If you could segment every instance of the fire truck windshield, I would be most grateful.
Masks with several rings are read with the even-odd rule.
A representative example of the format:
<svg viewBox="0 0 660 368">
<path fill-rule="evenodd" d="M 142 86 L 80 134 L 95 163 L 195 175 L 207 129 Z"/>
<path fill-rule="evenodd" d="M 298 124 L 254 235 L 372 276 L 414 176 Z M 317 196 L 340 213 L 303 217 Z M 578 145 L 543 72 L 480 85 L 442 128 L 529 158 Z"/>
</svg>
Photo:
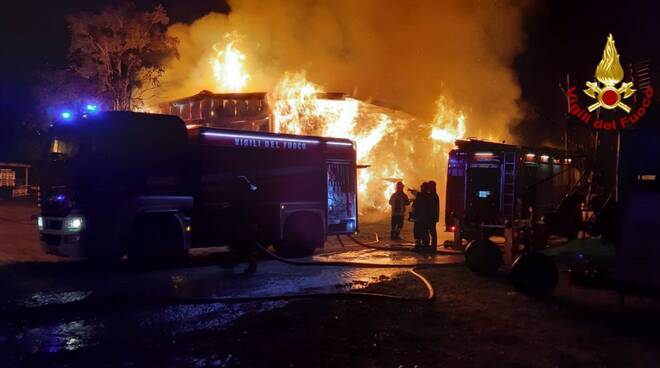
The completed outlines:
<svg viewBox="0 0 660 368">
<path fill-rule="evenodd" d="M 52 154 L 64 156 L 68 157 L 72 157 L 77 154 L 79 149 L 79 145 L 76 141 L 69 139 L 64 139 L 56 137 L 51 140 L 50 147 L 50 153 Z"/>
</svg>

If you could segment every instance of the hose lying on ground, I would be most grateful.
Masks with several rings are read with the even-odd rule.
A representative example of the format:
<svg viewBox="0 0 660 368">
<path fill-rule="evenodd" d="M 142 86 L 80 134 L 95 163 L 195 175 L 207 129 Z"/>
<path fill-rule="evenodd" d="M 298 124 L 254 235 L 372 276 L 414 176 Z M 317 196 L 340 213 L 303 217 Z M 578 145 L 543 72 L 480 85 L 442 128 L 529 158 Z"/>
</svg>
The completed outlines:
<svg viewBox="0 0 660 368">
<path fill-rule="evenodd" d="M 435 297 L 435 292 L 429 281 L 416 271 L 415 269 L 441 266 L 440 264 L 432 263 L 391 264 L 380 264 L 365 262 L 335 261 L 302 261 L 291 259 L 281 257 L 261 245 L 257 243 L 257 247 L 261 250 L 267 253 L 273 258 L 281 262 L 294 265 L 313 266 L 344 266 L 368 268 L 402 268 L 409 267 L 408 273 L 409 272 L 424 284 L 428 293 L 426 298 L 415 298 L 398 296 L 387 294 L 377 294 L 382 296 L 393 297 L 400 300 L 433 300 Z M 363 292 L 352 292 L 348 294 L 360 294 Z"/>
<path fill-rule="evenodd" d="M 394 251 L 401 251 L 416 252 L 412 247 L 400 246 L 394 246 L 390 245 L 386 246 L 380 246 L 372 245 L 380 242 L 378 234 L 374 232 L 375 241 L 367 242 L 363 242 L 351 235 L 348 235 L 349 238 L 357 244 L 366 248 L 377 250 Z M 432 254 L 445 255 L 461 255 L 465 253 L 462 251 L 451 251 L 437 250 Z"/>
<path fill-rule="evenodd" d="M 315 298 L 350 299 L 361 299 L 368 298 L 404 301 L 432 301 L 436 295 L 434 288 L 428 280 L 417 271 L 424 268 L 443 267 L 454 266 L 450 264 L 422 263 L 394 264 L 383 264 L 363 262 L 335 261 L 307 261 L 284 258 L 277 255 L 260 244 L 256 244 L 258 248 L 265 252 L 274 259 L 287 264 L 303 266 L 335 266 L 373 268 L 407 268 L 412 275 L 423 284 L 426 289 L 426 296 L 407 296 L 379 293 L 358 291 L 344 292 L 271 295 L 265 296 L 215 297 L 175 297 L 152 295 L 98 296 L 92 295 L 83 299 L 71 302 L 31 307 L 13 307 L 0 310 L 5 318 L 17 318 L 34 317 L 34 314 L 63 313 L 78 313 L 88 311 L 93 308 L 113 310 L 117 307 L 155 305 L 174 305 L 223 304 L 300 299 Z"/>
<path fill-rule="evenodd" d="M 302 266 L 335 266 L 373 268 L 407 268 L 410 273 L 425 286 L 427 292 L 425 297 L 413 297 L 389 294 L 357 291 L 337 293 L 318 293 L 231 297 L 173 297 L 153 295 L 134 295 L 106 297 L 92 296 L 73 302 L 32 307 L 20 307 L 0 310 L 5 317 L 16 316 L 23 316 L 27 313 L 39 313 L 72 312 L 88 310 L 90 308 L 111 308 L 119 306 L 164 305 L 171 305 L 222 304 L 316 298 L 351 299 L 356 298 L 372 298 L 405 301 L 430 301 L 435 299 L 436 294 L 431 282 L 418 272 L 420 269 L 453 266 L 452 264 L 422 263 L 394 264 L 342 261 L 314 261 L 290 259 L 282 257 L 272 252 L 257 242 L 257 247 L 275 260 L 288 264 Z M 389 251 L 412 251 L 406 247 L 382 247 L 373 245 L 380 242 L 377 232 L 375 234 L 375 240 L 370 242 L 363 242 L 351 236 L 348 237 L 357 244 L 366 248 Z M 463 254 L 458 252 L 437 252 L 441 254 Z M 338 235 L 339 242 L 344 245 Z"/>
</svg>

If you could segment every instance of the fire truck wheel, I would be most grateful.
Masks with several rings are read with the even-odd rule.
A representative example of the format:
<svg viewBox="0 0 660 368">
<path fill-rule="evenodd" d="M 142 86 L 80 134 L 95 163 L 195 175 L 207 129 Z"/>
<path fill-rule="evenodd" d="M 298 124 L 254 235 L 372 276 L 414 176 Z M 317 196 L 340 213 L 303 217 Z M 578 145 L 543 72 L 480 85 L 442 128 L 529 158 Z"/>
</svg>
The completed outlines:
<svg viewBox="0 0 660 368">
<path fill-rule="evenodd" d="M 495 274 L 502 264 L 502 255 L 497 245 L 493 242 L 489 240 L 474 240 L 468 244 L 465 253 L 465 261 L 468 268 L 473 272 L 483 275 L 490 275 Z"/>
<path fill-rule="evenodd" d="M 137 264 L 148 265 L 153 265 L 172 264 L 183 261 L 187 255 L 184 246 L 184 234 L 180 224 L 174 215 L 153 215 L 143 217 L 137 221 L 133 239 L 127 252 L 129 260 Z"/>
<path fill-rule="evenodd" d="M 96 238 L 91 239 L 87 238 L 86 243 L 94 246 L 89 246 L 85 249 L 87 260 L 95 267 L 107 267 L 111 268 L 119 265 L 120 264 L 123 253 L 119 252 L 109 252 L 110 246 L 109 242 Z"/>
<path fill-rule="evenodd" d="M 284 235 L 281 243 L 275 245 L 275 249 L 280 256 L 292 258 L 303 257 L 312 255 L 315 249 L 322 246 L 324 242 L 324 235 L 322 223 L 318 216 L 312 213 L 297 213 L 288 218 L 284 228 Z"/>
<path fill-rule="evenodd" d="M 551 293 L 555 288 L 558 282 L 558 269 L 553 259 L 545 254 L 539 253 L 530 253 L 520 256 L 514 263 L 511 274 L 512 283 L 517 290 L 526 295 L 534 297 L 544 297 Z"/>
<path fill-rule="evenodd" d="M 87 260 L 95 267 L 109 268 L 113 268 L 120 265 L 121 261 L 122 255 L 117 253 L 87 253 Z"/>
</svg>

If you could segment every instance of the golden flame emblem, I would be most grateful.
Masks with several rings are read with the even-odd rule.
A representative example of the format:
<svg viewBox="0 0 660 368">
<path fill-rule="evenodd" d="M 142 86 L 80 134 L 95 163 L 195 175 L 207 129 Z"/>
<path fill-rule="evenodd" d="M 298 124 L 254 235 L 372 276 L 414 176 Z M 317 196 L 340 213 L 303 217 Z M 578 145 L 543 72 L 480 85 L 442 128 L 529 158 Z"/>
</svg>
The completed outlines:
<svg viewBox="0 0 660 368">
<path fill-rule="evenodd" d="M 616 49 L 613 36 L 609 33 L 603 53 L 603 56 L 596 69 L 595 76 L 598 82 L 593 82 L 586 82 L 587 89 L 583 92 L 590 97 L 598 101 L 587 108 L 591 112 L 600 107 L 611 110 L 618 107 L 629 113 L 631 109 L 622 100 L 630 97 L 635 91 L 633 88 L 633 82 L 623 82 L 619 88 L 615 86 L 624 79 L 624 71 L 619 60 L 619 55 Z M 601 87 L 599 83 L 604 85 Z"/>
</svg>

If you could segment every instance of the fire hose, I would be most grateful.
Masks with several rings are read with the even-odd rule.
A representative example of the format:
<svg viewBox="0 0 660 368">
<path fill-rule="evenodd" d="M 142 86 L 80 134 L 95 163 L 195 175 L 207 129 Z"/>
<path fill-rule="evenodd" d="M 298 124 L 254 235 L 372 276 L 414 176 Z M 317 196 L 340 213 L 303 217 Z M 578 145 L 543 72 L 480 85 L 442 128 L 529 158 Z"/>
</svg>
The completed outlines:
<svg viewBox="0 0 660 368">
<path fill-rule="evenodd" d="M 409 267 L 408 271 L 420 281 L 427 288 L 427 295 L 425 298 L 409 297 L 387 294 L 371 293 L 362 292 L 336 293 L 340 295 L 352 295 L 375 296 L 398 300 L 429 301 L 435 299 L 435 291 L 430 282 L 416 270 L 420 268 L 435 267 L 440 265 L 433 263 L 392 264 L 381 264 L 365 262 L 335 261 L 302 261 L 281 257 L 261 245 L 257 243 L 258 248 L 263 251 L 273 258 L 281 262 L 288 264 L 302 266 L 344 266 L 368 268 L 402 268 Z M 327 292 L 321 295 L 329 295 Z"/>
<path fill-rule="evenodd" d="M 380 246 L 372 245 L 380 242 L 378 234 L 374 232 L 375 240 L 370 242 L 363 242 L 357 239 L 353 235 L 348 235 L 349 238 L 357 244 L 366 248 L 377 250 L 390 251 L 398 251 L 415 252 L 415 250 L 409 247 L 401 246 Z M 445 255 L 461 255 L 465 253 L 461 251 L 456 251 L 452 252 L 450 251 L 436 250 L 434 254 Z M 342 245 L 344 244 L 338 234 L 337 237 Z"/>
<path fill-rule="evenodd" d="M 424 285 L 426 292 L 426 296 L 406 296 L 362 291 L 323 293 L 289 294 L 258 296 L 219 297 L 173 297 L 153 295 L 134 295 L 106 297 L 98 297 L 93 295 L 77 301 L 34 307 L 22 307 L 0 310 L 6 317 L 15 314 L 20 316 L 27 312 L 51 313 L 60 311 L 73 312 L 96 307 L 103 308 L 110 308 L 118 306 L 170 305 L 224 304 L 317 298 L 350 299 L 361 299 L 368 298 L 404 301 L 431 301 L 435 299 L 436 293 L 430 281 L 417 271 L 423 269 L 454 266 L 450 264 L 424 263 L 390 264 L 343 261 L 315 261 L 291 259 L 282 257 L 269 250 L 258 242 L 256 247 L 277 261 L 298 266 L 334 266 L 372 268 L 408 268 L 408 272 Z M 351 236 L 348 237 L 358 245 L 371 249 L 393 251 L 402 250 L 410 250 L 403 247 L 381 247 L 373 245 L 381 241 L 375 233 L 376 239 L 370 242 L 363 242 Z M 458 253 L 445 252 L 453 255 Z"/>
<path fill-rule="evenodd" d="M 365 292 L 333 293 L 318 293 L 264 296 L 242 297 L 222 297 L 200 298 L 158 298 L 163 301 L 170 301 L 174 304 L 198 304 L 221 303 L 235 303 L 257 301 L 312 298 L 320 297 L 325 298 L 329 297 L 340 298 L 381 298 L 406 301 L 430 301 L 436 298 L 435 290 L 429 280 L 419 273 L 419 269 L 453 266 L 448 264 L 426 263 L 389 264 L 345 261 L 304 261 L 282 257 L 271 251 L 259 243 L 256 243 L 258 249 L 264 252 L 274 259 L 283 263 L 300 266 L 336 266 L 370 268 L 409 268 L 408 271 L 425 286 L 427 293 L 426 297 L 412 297 L 388 294 Z M 370 249 L 393 251 L 411 251 L 404 247 L 380 247 L 373 245 L 380 242 L 378 234 L 374 233 L 376 240 L 369 242 L 363 242 L 352 236 L 348 237 L 357 244 Z M 463 253 L 455 252 L 438 252 L 438 254 L 458 255 Z M 339 242 L 344 245 L 343 241 L 338 237 Z"/>
</svg>

